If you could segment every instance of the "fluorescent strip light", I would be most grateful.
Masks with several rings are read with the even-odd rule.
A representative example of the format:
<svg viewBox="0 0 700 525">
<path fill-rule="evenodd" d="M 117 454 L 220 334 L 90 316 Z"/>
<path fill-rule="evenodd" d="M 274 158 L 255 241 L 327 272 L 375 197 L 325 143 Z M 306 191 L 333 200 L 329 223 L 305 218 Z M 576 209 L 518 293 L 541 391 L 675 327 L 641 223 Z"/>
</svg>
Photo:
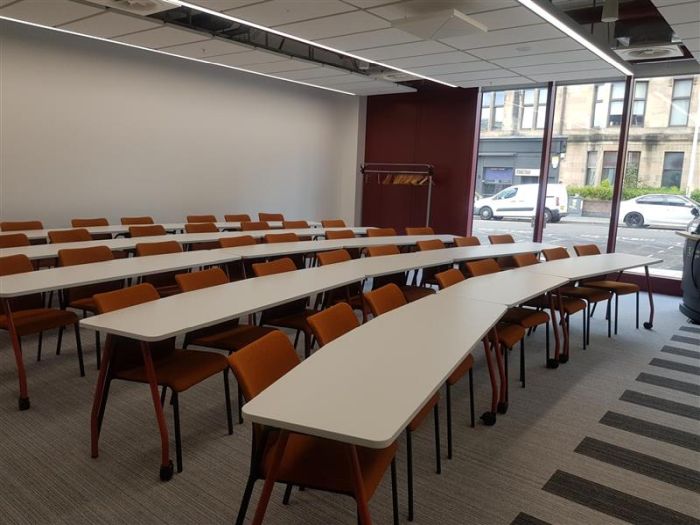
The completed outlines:
<svg viewBox="0 0 700 525">
<path fill-rule="evenodd" d="M 19 19 L 16 19 L 0 15 L 0 19 L 25 25 L 49 30 L 109 43 L 174 57 L 195 62 L 207 64 L 274 79 L 315 88 L 346 95 L 356 96 L 355 93 L 318 85 L 310 83 L 258 72 L 238 67 L 231 66 L 210 61 L 176 54 L 124 42 L 54 27 L 44 25 Z M 168 0 L 171 4 L 173 0 Z"/>
<path fill-rule="evenodd" d="M 594 43 L 586 38 L 539 4 L 533 0 L 517 0 L 521 4 L 582 45 L 612 66 L 627 76 L 633 76 L 633 72 L 612 57 Z"/>
<path fill-rule="evenodd" d="M 381 66 L 386 68 L 453 88 L 457 87 L 456 85 L 394 66 L 373 60 L 309 40 L 243 19 L 239 18 L 185 1 L 177 0 L 164 0 L 173 5 L 186 7 L 221 18 L 238 23 L 242 24 L 306 44 L 358 60 Z"/>
</svg>

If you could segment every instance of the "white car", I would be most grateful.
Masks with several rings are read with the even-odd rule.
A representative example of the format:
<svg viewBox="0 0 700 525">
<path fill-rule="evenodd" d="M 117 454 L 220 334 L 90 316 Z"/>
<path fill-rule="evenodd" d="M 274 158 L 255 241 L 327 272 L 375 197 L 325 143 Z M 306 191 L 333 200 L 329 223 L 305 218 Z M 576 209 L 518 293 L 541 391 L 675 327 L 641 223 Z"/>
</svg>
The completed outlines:
<svg viewBox="0 0 700 525">
<path fill-rule="evenodd" d="M 690 221 L 694 219 L 700 204 L 683 195 L 649 194 L 620 202 L 620 222 L 629 227 L 661 226 L 685 228 Z"/>
<path fill-rule="evenodd" d="M 493 196 L 476 200 L 474 206 L 474 211 L 482 220 L 499 219 L 504 217 L 525 218 L 530 218 L 534 216 L 537 203 L 538 189 L 539 184 L 522 184 L 508 187 Z M 547 185 L 547 195 L 545 203 L 545 221 L 557 222 L 568 213 L 568 194 L 564 184 L 552 183 Z"/>
</svg>

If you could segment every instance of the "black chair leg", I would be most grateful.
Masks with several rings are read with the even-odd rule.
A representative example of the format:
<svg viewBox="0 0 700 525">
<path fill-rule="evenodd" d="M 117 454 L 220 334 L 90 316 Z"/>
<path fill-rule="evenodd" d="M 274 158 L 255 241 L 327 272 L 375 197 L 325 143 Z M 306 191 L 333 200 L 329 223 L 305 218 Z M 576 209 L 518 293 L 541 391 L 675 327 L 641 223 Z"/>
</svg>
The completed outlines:
<svg viewBox="0 0 700 525">
<path fill-rule="evenodd" d="M 439 414 L 439 406 L 440 405 L 436 404 L 433 409 L 434 415 L 434 425 L 435 441 L 436 463 L 436 473 L 441 475 L 441 456 L 440 437 Z"/>
<path fill-rule="evenodd" d="M 639 329 L 639 299 L 640 301 L 639 295 L 639 291 L 637 291 L 636 294 L 636 329 Z"/>
<path fill-rule="evenodd" d="M 41 361 L 42 348 L 43 338 L 43 331 L 39 333 L 38 339 L 37 358 L 37 362 Z"/>
<path fill-rule="evenodd" d="M 101 364 L 101 345 L 100 336 L 99 332 L 95 332 L 96 342 L 96 367 L 99 371 Z"/>
<path fill-rule="evenodd" d="M 412 439 L 411 431 L 407 428 L 406 433 L 407 468 L 407 477 L 408 499 L 408 520 L 413 522 L 414 516 L 413 485 Z"/>
<path fill-rule="evenodd" d="M 241 389 L 240 384 L 238 384 L 237 389 L 237 407 L 238 423 L 243 425 L 242 411 L 243 399 L 243 395 Z"/>
<path fill-rule="evenodd" d="M 56 355 L 59 356 L 61 352 L 62 346 L 62 339 L 65 326 L 60 326 L 62 327 L 59 327 L 57 343 L 56 350 Z"/>
<path fill-rule="evenodd" d="M 469 395 L 470 411 L 471 427 L 475 429 L 475 413 L 474 392 L 473 371 L 471 368 L 468 373 L 469 375 Z"/>
<path fill-rule="evenodd" d="M 291 493 L 292 493 L 293 485 L 288 483 L 286 486 L 285 491 L 283 498 L 283 503 L 284 505 L 288 505 L 290 501 Z"/>
<path fill-rule="evenodd" d="M 608 338 L 611 338 L 612 334 L 611 329 L 611 318 L 612 318 L 610 314 L 611 306 L 611 300 L 613 299 L 608 299 L 607 306 L 607 312 L 606 317 L 608 324 Z"/>
<path fill-rule="evenodd" d="M 294 348 L 296 349 L 297 347 L 300 335 L 301 330 L 297 330 L 296 333 L 294 343 Z"/>
<path fill-rule="evenodd" d="M 591 323 L 592 314 L 591 303 L 588 303 L 587 310 L 588 314 L 587 316 L 587 320 L 586 341 L 587 345 L 590 345 L 590 341 Z M 593 307 L 594 309 L 597 304 L 598 303 L 593 303 Z"/>
<path fill-rule="evenodd" d="M 546 337 L 546 363 L 549 363 L 550 349 L 550 324 L 548 321 L 546 324 L 545 339 Z"/>
<path fill-rule="evenodd" d="M 447 424 L 447 443 L 448 453 L 447 455 L 448 459 L 452 459 L 453 452 L 452 433 L 452 425 L 451 392 L 451 387 L 448 382 L 446 385 L 446 402 Z"/>
<path fill-rule="evenodd" d="M 619 295 L 615 293 L 615 308 L 614 329 L 614 334 L 617 335 L 618 333 L 618 311 Z"/>
<path fill-rule="evenodd" d="M 176 460 L 177 472 L 180 473 L 183 471 L 182 458 L 181 430 L 180 427 L 179 404 L 178 392 L 173 391 L 171 402 L 173 406 L 175 440 L 176 450 Z"/>
<path fill-rule="evenodd" d="M 79 327 L 77 323 L 74 326 L 74 333 L 76 344 L 76 348 L 78 356 L 79 364 L 80 376 L 83 377 L 85 376 L 84 362 L 82 344 Z M 60 347 L 60 335 L 62 334 L 62 330 L 59 334 L 59 349 Z"/>
<path fill-rule="evenodd" d="M 525 388 L 525 343 L 523 338 L 520 342 L 520 379 L 522 388 Z"/>
<path fill-rule="evenodd" d="M 98 435 L 101 431 L 102 424 L 104 417 L 105 411 L 111 383 L 111 379 L 108 375 L 107 381 L 106 379 L 102 400 L 98 413 Z"/>
<path fill-rule="evenodd" d="M 583 349 L 585 350 L 587 345 L 586 344 L 586 340 L 587 328 L 586 330 L 587 322 L 587 311 L 585 308 L 582 312 L 582 328 L 583 332 L 582 333 Z"/>
<path fill-rule="evenodd" d="M 160 402 L 161 406 L 164 406 L 167 392 L 167 386 L 163 385 L 161 389 Z"/>
<path fill-rule="evenodd" d="M 393 522 L 394 525 L 399 525 L 398 493 L 397 484 L 397 475 L 396 462 L 395 458 L 392 460 L 390 469 L 391 473 L 391 480 L 392 500 Z"/>
<path fill-rule="evenodd" d="M 250 503 L 256 479 L 251 475 L 248 478 L 239 510 L 236 521 L 236 525 L 244 525 L 247 509 Z"/>
<path fill-rule="evenodd" d="M 304 332 L 304 354 L 305 358 L 309 358 L 311 351 L 311 336 L 306 332 Z"/>
<path fill-rule="evenodd" d="M 229 435 L 233 434 L 233 421 L 232 416 L 230 395 L 229 376 L 229 368 L 226 368 L 223 372 L 224 383 L 226 411 L 228 431 Z"/>
</svg>

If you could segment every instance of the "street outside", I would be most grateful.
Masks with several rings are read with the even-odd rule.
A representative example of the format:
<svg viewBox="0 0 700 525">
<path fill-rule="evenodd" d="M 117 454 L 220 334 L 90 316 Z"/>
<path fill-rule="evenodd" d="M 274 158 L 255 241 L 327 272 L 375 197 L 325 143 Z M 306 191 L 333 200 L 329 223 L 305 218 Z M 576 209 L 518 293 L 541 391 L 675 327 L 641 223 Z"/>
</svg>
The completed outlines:
<svg viewBox="0 0 700 525">
<path fill-rule="evenodd" d="M 663 263 L 654 267 L 659 269 L 681 271 L 684 239 L 676 234 L 674 230 L 653 228 L 631 228 L 621 225 L 618 230 L 616 251 L 648 256 L 655 256 L 663 259 Z M 608 234 L 608 219 L 573 216 L 566 216 L 558 223 L 548 223 L 544 230 L 543 241 L 569 248 L 576 244 L 597 244 L 605 251 Z M 484 221 L 474 216 L 473 233 L 484 242 L 488 242 L 487 235 L 509 233 L 518 241 L 532 240 L 532 227 L 530 221 L 509 219 Z"/>
</svg>

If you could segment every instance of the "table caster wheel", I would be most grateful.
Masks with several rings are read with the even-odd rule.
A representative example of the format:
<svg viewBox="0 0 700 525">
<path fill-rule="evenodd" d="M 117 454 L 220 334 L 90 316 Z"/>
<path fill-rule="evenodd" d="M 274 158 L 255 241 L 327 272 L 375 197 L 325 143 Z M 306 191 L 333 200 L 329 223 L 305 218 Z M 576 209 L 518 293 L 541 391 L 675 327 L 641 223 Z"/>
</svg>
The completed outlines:
<svg viewBox="0 0 700 525">
<path fill-rule="evenodd" d="M 651 330 L 653 327 L 653 323 L 649 322 L 644 322 L 643 325 L 644 328 L 648 330 Z"/>
<path fill-rule="evenodd" d="M 19 405 L 19 410 L 21 411 L 28 410 L 30 407 L 30 401 L 28 397 L 24 398 L 20 397 L 18 405 Z"/>
<path fill-rule="evenodd" d="M 492 426 L 495 425 L 496 421 L 496 414 L 492 412 L 486 412 L 482 414 L 480 418 L 484 425 L 488 426 Z"/>
<path fill-rule="evenodd" d="M 546 367 L 549 369 L 554 369 L 558 368 L 559 364 L 558 360 L 556 359 L 548 359 L 547 362 Z"/>
<path fill-rule="evenodd" d="M 498 413 L 502 414 L 506 414 L 508 409 L 508 402 L 499 402 L 497 406 L 497 409 Z"/>
<path fill-rule="evenodd" d="M 562 354 L 561 356 L 560 354 L 559 361 L 562 365 L 563 364 L 567 363 L 569 360 L 569 356 L 567 355 Z"/>
<path fill-rule="evenodd" d="M 174 472 L 174 468 L 173 463 L 171 460 L 167 466 L 161 466 L 160 471 L 160 477 L 161 481 L 169 481 L 172 477 Z"/>
</svg>

